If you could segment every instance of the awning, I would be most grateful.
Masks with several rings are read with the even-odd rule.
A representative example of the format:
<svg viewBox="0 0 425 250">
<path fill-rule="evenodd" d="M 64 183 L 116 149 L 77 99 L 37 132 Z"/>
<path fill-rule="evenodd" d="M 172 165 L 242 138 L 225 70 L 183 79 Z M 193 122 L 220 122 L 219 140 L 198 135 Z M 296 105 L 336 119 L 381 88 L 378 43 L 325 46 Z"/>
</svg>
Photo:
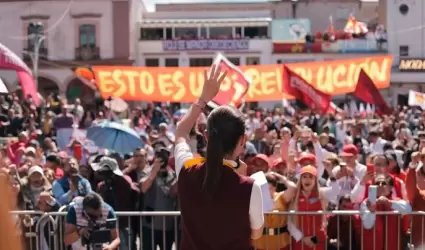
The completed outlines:
<svg viewBox="0 0 425 250">
<path fill-rule="evenodd" d="M 141 23 L 142 27 L 151 28 L 158 28 L 185 27 L 194 27 L 198 26 L 207 27 L 236 27 L 241 26 L 248 27 L 261 27 L 268 26 L 272 20 L 272 18 L 264 17 L 266 18 L 240 18 L 202 19 L 144 19 Z"/>
</svg>

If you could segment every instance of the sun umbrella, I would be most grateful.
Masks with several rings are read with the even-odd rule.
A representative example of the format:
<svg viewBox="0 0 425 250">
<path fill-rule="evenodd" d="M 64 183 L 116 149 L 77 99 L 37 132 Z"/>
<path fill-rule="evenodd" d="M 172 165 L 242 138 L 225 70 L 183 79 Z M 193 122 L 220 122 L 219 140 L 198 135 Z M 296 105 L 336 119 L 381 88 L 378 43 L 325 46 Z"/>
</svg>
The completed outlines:
<svg viewBox="0 0 425 250">
<path fill-rule="evenodd" d="M 92 141 L 100 148 L 104 148 L 117 153 L 125 154 L 133 152 L 136 148 L 143 147 L 144 145 L 136 131 L 124 125 L 119 123 L 106 120 L 97 125 L 90 127 L 87 131 L 87 139 Z"/>
<path fill-rule="evenodd" d="M 185 115 L 188 111 L 188 109 L 180 109 L 176 111 L 173 115 L 173 116 L 175 119 L 179 119 Z"/>
</svg>

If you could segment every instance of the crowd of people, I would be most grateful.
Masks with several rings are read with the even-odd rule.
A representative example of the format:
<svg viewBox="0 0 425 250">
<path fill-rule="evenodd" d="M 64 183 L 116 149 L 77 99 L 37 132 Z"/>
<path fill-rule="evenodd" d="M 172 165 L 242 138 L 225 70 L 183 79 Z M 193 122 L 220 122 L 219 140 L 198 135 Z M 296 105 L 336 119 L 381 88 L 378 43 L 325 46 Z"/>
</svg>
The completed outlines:
<svg viewBox="0 0 425 250">
<path fill-rule="evenodd" d="M 423 215 L 404 215 L 414 211 L 423 211 L 425 207 L 425 169 L 425 113 L 414 107 L 397 107 L 391 116 L 379 116 L 374 113 L 349 115 L 343 112 L 335 114 L 315 114 L 300 108 L 253 109 L 245 107 L 243 111 L 246 137 L 244 152 L 240 155 L 241 165 L 234 169 L 242 175 L 250 175 L 261 171 L 265 173 L 275 211 L 290 211 L 311 212 L 311 215 L 265 215 L 264 233 L 252 242 L 254 249 L 362 249 L 391 250 L 424 247 Z M 0 97 L 0 136 L 5 138 L 0 162 L 3 174 L 7 176 L 14 191 L 15 210 L 32 210 L 44 212 L 58 211 L 63 206 L 67 214 L 64 227 L 64 245 L 77 247 L 85 243 L 78 240 L 89 233 L 87 228 L 93 223 L 105 224 L 117 218 L 115 211 L 179 211 L 176 168 L 174 148 L 176 124 L 181 117 L 172 115 L 174 110 L 164 104 L 150 104 L 132 109 L 129 126 L 139 133 L 144 146 L 124 155 L 106 150 L 87 152 L 82 143 L 71 139 L 67 150 L 59 150 L 56 141 L 56 131 L 62 128 L 87 128 L 114 115 L 112 111 L 100 104 L 93 110 L 87 110 L 77 98 L 71 105 L 57 96 L 51 96 L 40 106 L 33 105 L 31 98 L 23 98 L 15 93 Z M 134 249 L 139 244 L 144 249 L 171 249 L 180 247 L 180 219 L 169 216 L 138 217 L 119 217 L 118 222 L 109 228 L 112 232 L 110 242 L 104 249 Z M 207 143 L 205 135 L 209 110 L 205 110 L 199 117 L 187 141 L 193 156 L 205 157 Z M 39 217 L 27 215 L 17 217 L 17 226 L 23 235 L 34 228 Z M 313 213 L 327 210 L 361 210 L 361 215 L 326 215 Z M 51 234 L 44 234 L 47 247 L 53 249 Z M 401 214 L 381 215 L 372 212 L 394 210 Z M 369 193 L 371 185 L 376 187 L 376 200 L 372 201 Z M 25 239 L 27 248 L 32 244 L 30 239 Z"/>
</svg>

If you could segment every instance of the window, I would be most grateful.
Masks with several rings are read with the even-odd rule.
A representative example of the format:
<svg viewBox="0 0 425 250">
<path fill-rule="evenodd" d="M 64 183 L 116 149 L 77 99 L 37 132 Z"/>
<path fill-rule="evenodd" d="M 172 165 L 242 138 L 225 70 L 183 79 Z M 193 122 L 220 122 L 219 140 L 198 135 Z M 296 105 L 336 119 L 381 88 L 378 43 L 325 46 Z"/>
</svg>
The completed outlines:
<svg viewBox="0 0 425 250">
<path fill-rule="evenodd" d="M 255 39 L 263 38 L 267 38 L 268 36 L 268 27 L 245 27 L 244 30 L 244 36 L 248 38 L 257 38 Z"/>
<path fill-rule="evenodd" d="M 158 67 L 159 65 L 159 59 L 157 58 L 147 58 L 149 59 L 145 59 L 145 66 L 148 67 Z"/>
<path fill-rule="evenodd" d="M 226 58 L 235 65 L 238 66 L 240 65 L 240 58 Z"/>
<path fill-rule="evenodd" d="M 173 39 L 172 32 L 172 28 L 165 28 L 165 32 L 166 32 L 165 36 L 166 40 L 171 40 Z"/>
<path fill-rule="evenodd" d="M 40 38 L 44 35 L 44 28 L 42 24 L 40 23 L 30 23 L 27 28 L 27 32 L 28 38 L 29 36 L 27 47 L 28 45 L 28 49 L 33 49 L 37 43 L 38 43 Z M 41 41 L 40 46 L 40 48 L 44 48 L 44 41 Z"/>
<path fill-rule="evenodd" d="M 165 61 L 165 66 L 168 67 L 178 67 L 179 65 L 179 59 L 177 58 L 166 58 Z"/>
<path fill-rule="evenodd" d="M 211 58 L 190 58 L 190 65 L 188 66 L 211 66 L 213 62 L 213 59 Z"/>
<path fill-rule="evenodd" d="M 79 26 L 79 43 L 80 47 L 96 47 L 96 26 L 92 24 L 84 24 Z"/>
<path fill-rule="evenodd" d="M 246 60 L 246 65 L 259 65 L 260 59 L 259 57 L 247 57 Z"/>
<path fill-rule="evenodd" d="M 203 27 L 201 27 L 200 30 L 200 39 L 204 39 L 207 38 L 207 28 Z"/>
<path fill-rule="evenodd" d="M 164 29 L 162 28 L 143 28 L 143 26 L 140 30 L 141 34 L 140 40 L 163 40 L 164 36 Z"/>
<path fill-rule="evenodd" d="M 235 38 L 241 38 L 242 36 L 242 32 L 243 28 L 241 27 L 235 27 Z"/>
<path fill-rule="evenodd" d="M 400 45 L 399 48 L 399 55 L 402 56 L 409 56 L 409 46 L 404 45 Z"/>
<path fill-rule="evenodd" d="M 178 39 L 196 39 L 198 36 L 198 28 L 194 27 L 190 28 L 175 28 L 175 37 Z"/>
<path fill-rule="evenodd" d="M 212 39 L 228 39 L 233 37 L 233 31 L 232 27 L 211 27 L 210 29 L 209 27 L 210 37 Z"/>
</svg>

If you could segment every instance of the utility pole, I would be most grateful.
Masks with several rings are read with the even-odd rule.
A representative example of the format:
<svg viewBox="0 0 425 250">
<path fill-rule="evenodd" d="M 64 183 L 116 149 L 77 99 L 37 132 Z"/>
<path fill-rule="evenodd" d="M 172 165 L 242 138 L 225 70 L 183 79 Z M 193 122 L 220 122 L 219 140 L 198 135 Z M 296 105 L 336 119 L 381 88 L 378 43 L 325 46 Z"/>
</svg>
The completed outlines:
<svg viewBox="0 0 425 250">
<path fill-rule="evenodd" d="M 38 88 L 38 76 L 39 56 L 40 48 L 42 44 L 46 37 L 43 33 L 44 28 L 42 23 L 30 23 L 29 25 L 29 29 L 30 33 L 29 38 L 31 42 L 32 47 L 31 48 L 30 55 L 32 62 L 33 73 L 36 85 Z"/>
</svg>

